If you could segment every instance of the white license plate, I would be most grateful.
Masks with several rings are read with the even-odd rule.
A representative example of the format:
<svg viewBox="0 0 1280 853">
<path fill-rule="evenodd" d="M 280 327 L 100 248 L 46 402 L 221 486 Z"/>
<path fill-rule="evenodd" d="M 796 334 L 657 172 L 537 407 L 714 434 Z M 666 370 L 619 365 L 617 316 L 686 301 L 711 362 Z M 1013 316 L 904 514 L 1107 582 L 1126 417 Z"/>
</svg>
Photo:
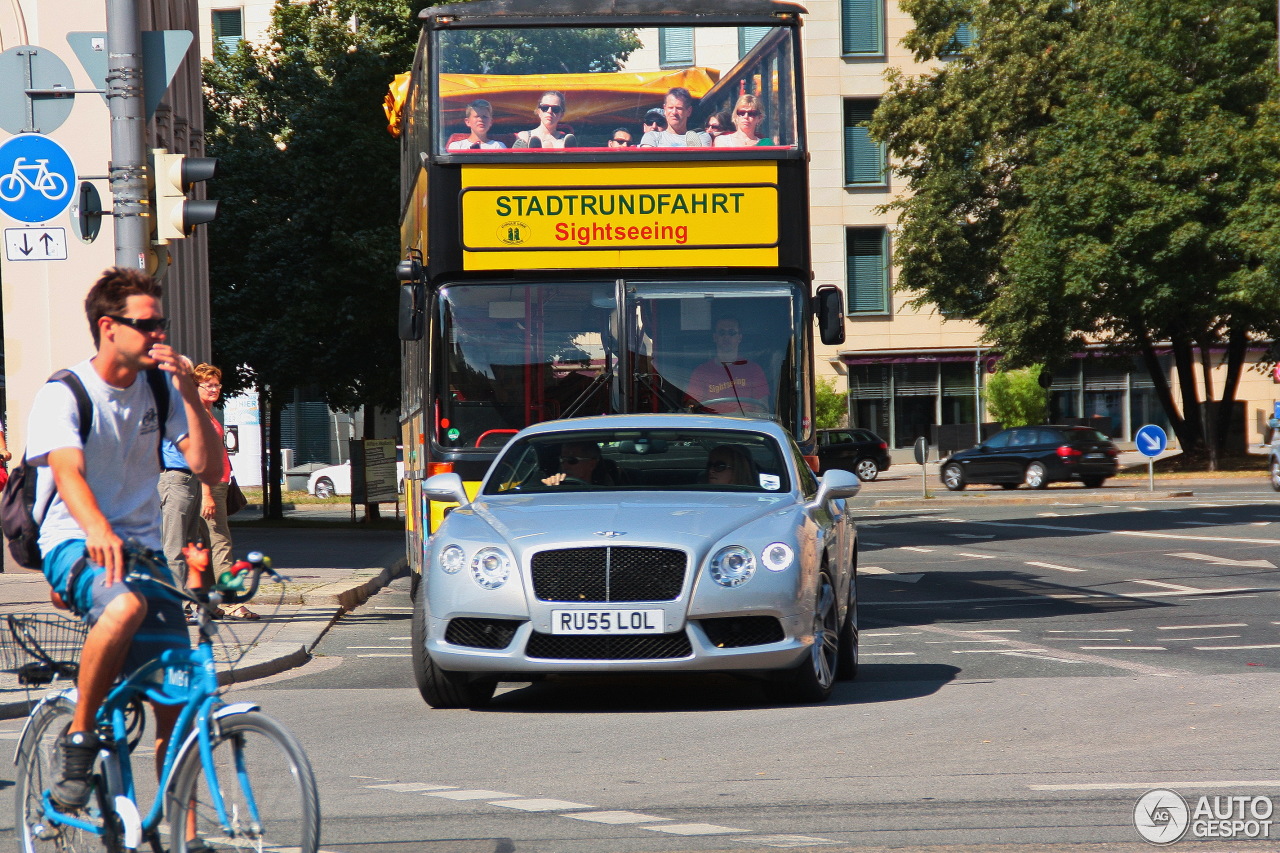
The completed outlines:
<svg viewBox="0 0 1280 853">
<path fill-rule="evenodd" d="M 1101 459 L 1105 458 L 1103 453 L 1090 453 L 1085 456 L 1086 459 Z"/>
<path fill-rule="evenodd" d="M 660 609 L 618 609 L 598 610 L 577 609 L 573 610 L 552 610 L 551 634 L 664 634 L 664 611 Z"/>
</svg>

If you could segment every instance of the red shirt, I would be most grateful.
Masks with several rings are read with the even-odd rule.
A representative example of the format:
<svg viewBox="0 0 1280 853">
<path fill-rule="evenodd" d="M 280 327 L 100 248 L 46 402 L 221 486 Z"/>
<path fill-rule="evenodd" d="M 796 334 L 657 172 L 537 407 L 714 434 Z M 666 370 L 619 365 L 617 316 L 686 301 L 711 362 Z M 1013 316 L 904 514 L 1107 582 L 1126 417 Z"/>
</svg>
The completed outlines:
<svg viewBox="0 0 1280 853">
<path fill-rule="evenodd" d="M 712 400 L 719 401 L 707 407 L 716 413 L 731 414 L 742 412 L 737 401 L 756 400 L 767 407 L 770 397 L 770 388 L 763 369 L 755 363 L 747 360 L 724 362 L 713 360 L 699 365 L 692 373 L 687 393 L 690 399 L 699 404 Z"/>
</svg>

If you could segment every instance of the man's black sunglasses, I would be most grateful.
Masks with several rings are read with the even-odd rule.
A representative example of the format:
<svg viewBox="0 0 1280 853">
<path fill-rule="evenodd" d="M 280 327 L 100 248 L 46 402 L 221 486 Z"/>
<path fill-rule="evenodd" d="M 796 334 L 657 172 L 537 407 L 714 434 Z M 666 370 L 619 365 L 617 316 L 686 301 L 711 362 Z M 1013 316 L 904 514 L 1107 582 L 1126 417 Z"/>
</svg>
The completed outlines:
<svg viewBox="0 0 1280 853">
<path fill-rule="evenodd" d="M 110 319 L 128 326 L 144 334 L 160 331 L 167 331 L 170 323 L 169 319 L 164 317 L 140 319 L 116 315 L 106 315 Z"/>
<path fill-rule="evenodd" d="M 620 145 L 627 146 L 631 146 L 633 141 L 628 140 L 613 138 L 611 141 Z"/>
</svg>

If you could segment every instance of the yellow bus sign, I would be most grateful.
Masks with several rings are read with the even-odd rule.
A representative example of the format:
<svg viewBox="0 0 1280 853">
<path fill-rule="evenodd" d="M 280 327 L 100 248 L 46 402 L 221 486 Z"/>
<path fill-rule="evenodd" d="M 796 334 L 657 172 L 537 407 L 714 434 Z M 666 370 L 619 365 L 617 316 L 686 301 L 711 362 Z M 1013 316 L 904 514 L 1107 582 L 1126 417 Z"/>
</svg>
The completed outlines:
<svg viewBox="0 0 1280 853">
<path fill-rule="evenodd" d="M 508 166 L 466 166 L 463 170 L 460 206 L 465 268 L 475 270 L 546 266 L 562 268 L 777 265 L 778 198 L 776 162 L 744 163 L 678 163 L 610 165 L 566 164 L 552 167 Z M 522 253 L 521 261 L 514 261 L 510 252 Z"/>
</svg>

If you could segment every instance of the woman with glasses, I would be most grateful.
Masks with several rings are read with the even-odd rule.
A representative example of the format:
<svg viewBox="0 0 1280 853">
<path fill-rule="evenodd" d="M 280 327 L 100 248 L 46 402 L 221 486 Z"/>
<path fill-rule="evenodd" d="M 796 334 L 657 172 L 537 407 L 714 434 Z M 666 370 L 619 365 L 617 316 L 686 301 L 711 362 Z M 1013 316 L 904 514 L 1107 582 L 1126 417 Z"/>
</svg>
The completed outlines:
<svg viewBox="0 0 1280 853">
<path fill-rule="evenodd" d="M 232 568 L 232 553 L 232 542 L 227 513 L 227 495 L 232 477 L 232 466 L 225 447 L 224 428 L 213 415 L 213 407 L 221 397 L 222 383 L 222 371 L 214 365 L 203 363 L 194 368 L 193 375 L 197 385 L 200 400 L 222 443 L 224 466 L 221 481 L 214 486 L 202 482 L 202 502 L 200 514 L 207 527 L 210 546 L 210 563 L 214 579 Z M 257 620 L 260 616 L 242 604 L 227 612 L 227 616 L 234 619 Z"/>
<path fill-rule="evenodd" d="M 732 115 L 732 121 L 736 130 L 732 133 L 727 133 L 717 137 L 714 143 L 716 147 L 750 147 L 764 145 L 771 146 L 775 144 L 771 138 L 759 138 L 758 131 L 764 120 L 764 113 L 760 100 L 752 94 L 744 94 L 738 100 Z"/>
<path fill-rule="evenodd" d="M 711 137 L 713 142 L 721 136 L 730 133 L 730 120 L 727 113 L 723 112 L 717 112 L 708 117 L 706 127 L 706 131 Z"/>
<path fill-rule="evenodd" d="M 558 148 L 575 147 L 576 139 L 572 133 L 561 132 L 557 128 L 566 110 L 566 100 L 564 94 L 557 91 L 550 91 L 542 94 L 538 102 L 536 112 L 539 122 L 538 126 L 531 130 L 518 132 L 513 148 Z"/>
<path fill-rule="evenodd" d="M 707 464 L 707 484 L 718 485 L 757 486 L 758 482 L 753 461 L 743 448 L 733 445 L 719 445 L 709 453 Z"/>
</svg>

